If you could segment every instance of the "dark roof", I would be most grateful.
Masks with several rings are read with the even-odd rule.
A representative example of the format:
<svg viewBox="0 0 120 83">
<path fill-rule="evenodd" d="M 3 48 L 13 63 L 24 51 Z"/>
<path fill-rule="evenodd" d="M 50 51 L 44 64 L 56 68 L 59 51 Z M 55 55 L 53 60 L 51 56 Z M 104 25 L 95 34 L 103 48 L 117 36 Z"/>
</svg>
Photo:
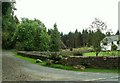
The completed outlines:
<svg viewBox="0 0 120 83">
<path fill-rule="evenodd" d="M 109 43 L 114 41 L 118 41 L 120 37 L 120 35 L 113 35 L 111 36 L 107 36 L 100 42 L 105 42 Z"/>
</svg>

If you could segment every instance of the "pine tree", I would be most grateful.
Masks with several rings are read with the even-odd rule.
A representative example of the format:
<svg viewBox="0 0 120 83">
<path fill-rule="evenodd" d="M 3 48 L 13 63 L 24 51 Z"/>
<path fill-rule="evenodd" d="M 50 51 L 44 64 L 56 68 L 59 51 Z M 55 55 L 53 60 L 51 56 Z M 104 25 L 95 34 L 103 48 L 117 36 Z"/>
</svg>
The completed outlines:
<svg viewBox="0 0 120 83">
<path fill-rule="evenodd" d="M 54 25 L 54 29 L 50 31 L 52 33 L 50 34 L 51 38 L 50 49 L 50 51 L 59 51 L 60 49 L 60 40 L 61 42 L 60 36 L 60 32 L 58 31 L 56 23 Z"/>
</svg>

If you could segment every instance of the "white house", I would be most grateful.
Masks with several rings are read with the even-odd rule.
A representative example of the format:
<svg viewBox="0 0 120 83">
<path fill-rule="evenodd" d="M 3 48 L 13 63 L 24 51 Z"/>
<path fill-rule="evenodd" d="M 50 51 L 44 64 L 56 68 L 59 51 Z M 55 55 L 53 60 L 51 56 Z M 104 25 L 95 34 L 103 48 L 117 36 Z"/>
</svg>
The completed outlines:
<svg viewBox="0 0 120 83">
<path fill-rule="evenodd" d="M 117 46 L 117 50 L 120 50 L 120 35 L 114 35 L 112 36 L 107 36 L 100 42 L 101 50 L 105 51 L 110 50 L 111 50 L 111 46 L 114 44 Z"/>
</svg>

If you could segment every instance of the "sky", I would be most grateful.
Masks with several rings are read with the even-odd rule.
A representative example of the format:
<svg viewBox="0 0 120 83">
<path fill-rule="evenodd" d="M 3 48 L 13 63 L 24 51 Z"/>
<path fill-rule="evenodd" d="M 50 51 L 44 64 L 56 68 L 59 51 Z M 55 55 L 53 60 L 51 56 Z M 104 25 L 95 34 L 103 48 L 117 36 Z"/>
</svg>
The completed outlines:
<svg viewBox="0 0 120 83">
<path fill-rule="evenodd" d="M 16 2 L 15 6 L 17 9 L 17 11 L 15 11 L 15 16 L 16 14 L 19 20 L 24 17 L 27 18 L 32 19 L 36 18 L 43 22 L 47 28 L 53 28 L 54 23 L 56 23 L 59 31 L 64 33 L 65 34 L 69 33 L 70 31 L 73 32 L 77 29 L 79 30 L 77 31 L 81 31 L 84 29 L 88 28 L 92 22 L 96 18 L 98 18 L 107 24 L 107 28 L 110 29 L 112 29 L 113 33 L 116 33 L 118 29 L 118 4 L 119 0 L 16 0 Z"/>
</svg>

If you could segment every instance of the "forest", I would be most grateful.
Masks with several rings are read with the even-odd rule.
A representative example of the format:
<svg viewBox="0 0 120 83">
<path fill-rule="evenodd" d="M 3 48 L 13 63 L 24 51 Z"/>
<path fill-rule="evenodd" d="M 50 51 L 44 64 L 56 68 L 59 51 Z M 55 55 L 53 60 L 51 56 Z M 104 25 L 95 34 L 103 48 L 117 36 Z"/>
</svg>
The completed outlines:
<svg viewBox="0 0 120 83">
<path fill-rule="evenodd" d="M 38 19 L 34 19 L 22 18 L 20 22 L 15 14 L 14 16 L 14 11 L 16 11 L 17 10 L 14 5 L 16 3 L 11 3 L 5 2 L 3 3 L 2 4 L 2 41 L 2 48 L 5 49 L 13 49 L 31 51 L 58 51 L 61 49 L 68 49 L 84 47 L 92 47 L 96 50 L 100 50 L 100 41 L 106 36 L 111 35 L 111 33 L 110 32 L 104 33 L 102 32 L 102 28 L 106 27 L 106 25 L 101 20 L 99 23 L 99 20 L 95 19 L 95 21 L 93 21 L 91 26 L 94 27 L 93 25 L 95 25 L 96 30 L 95 31 L 91 29 L 83 29 L 82 31 L 78 31 L 77 28 L 74 32 L 70 32 L 67 34 L 63 34 L 63 32 L 59 32 L 59 26 L 58 28 L 56 23 L 50 28 L 52 29 L 47 29 L 47 28 L 43 22 L 42 22 Z M 118 34 L 119 34 L 119 32 L 115 33 Z M 81 25 L 80 27 L 82 27 Z"/>
</svg>

